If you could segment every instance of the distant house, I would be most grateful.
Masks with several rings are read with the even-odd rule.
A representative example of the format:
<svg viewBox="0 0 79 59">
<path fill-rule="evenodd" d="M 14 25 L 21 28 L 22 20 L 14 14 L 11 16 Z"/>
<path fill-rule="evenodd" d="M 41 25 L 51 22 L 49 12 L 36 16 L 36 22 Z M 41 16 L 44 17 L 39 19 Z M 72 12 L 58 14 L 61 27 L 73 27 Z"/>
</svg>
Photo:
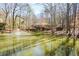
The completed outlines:
<svg viewBox="0 0 79 59">
<path fill-rule="evenodd" d="M 0 30 L 2 33 L 4 29 L 5 31 L 5 22 L 4 24 L 3 19 L 0 18 Z"/>
<path fill-rule="evenodd" d="M 48 21 L 47 23 L 45 19 L 40 19 L 37 23 L 33 24 L 32 27 L 37 30 L 41 30 L 42 31 L 51 29 L 50 28 L 50 24 L 49 26 Z"/>
</svg>

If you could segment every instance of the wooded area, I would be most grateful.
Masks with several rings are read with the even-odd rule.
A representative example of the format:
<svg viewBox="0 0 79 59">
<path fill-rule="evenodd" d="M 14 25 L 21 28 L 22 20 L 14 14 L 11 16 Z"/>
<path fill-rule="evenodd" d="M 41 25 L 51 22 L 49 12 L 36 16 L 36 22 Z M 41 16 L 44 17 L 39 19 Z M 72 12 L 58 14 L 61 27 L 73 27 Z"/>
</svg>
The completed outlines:
<svg viewBox="0 0 79 59">
<path fill-rule="evenodd" d="M 38 14 L 40 15 L 36 15 L 35 12 L 32 7 L 31 4 L 25 3 L 2 3 L 0 8 L 0 35 L 9 34 L 15 35 L 16 36 L 21 34 L 26 35 L 24 40 L 16 41 L 18 40 L 14 38 L 16 37 L 13 37 L 12 42 L 15 42 L 10 44 L 11 45 L 14 47 L 10 49 L 10 50 L 12 49 L 11 53 L 8 48 L 8 50 L 5 50 L 1 50 L 1 53 L 2 51 L 5 53 L 0 54 L 1 55 L 11 55 L 12 53 L 16 53 L 16 50 L 14 49 L 18 49 L 20 48 L 21 50 L 21 47 L 24 48 L 28 46 L 26 45 L 30 46 L 28 45 L 33 43 L 35 44 L 38 41 L 44 39 L 40 39 L 43 37 L 45 39 L 44 44 L 46 45 L 45 41 L 50 41 L 50 42 L 51 44 L 51 48 L 45 48 L 45 54 L 43 55 L 49 55 L 51 56 L 56 55 L 57 51 L 63 51 L 65 52 L 61 55 L 64 55 L 69 56 L 70 54 L 70 53 L 75 55 L 79 55 L 79 49 L 77 45 L 78 45 L 79 33 L 79 4 L 77 3 L 38 3 L 33 5 L 41 6 L 42 7 L 42 11 Z M 7 46 L 4 45 L 6 44 L 0 46 L 0 48 L 2 49 L 1 47 L 8 47 L 9 45 L 8 43 Z M 30 41 L 26 39 L 28 33 L 30 37 L 28 39 L 30 38 Z M 55 42 L 55 43 L 53 42 L 50 40 L 52 40 L 55 39 L 57 40 L 57 43 Z M 70 52 L 70 49 L 72 49 L 72 51 L 78 51 L 76 52 Z M 31 35 L 32 36 L 36 36 L 34 38 L 36 39 L 32 39 Z M 2 39 L 0 39 L 1 40 L 3 40 L 3 38 L 1 37 Z M 53 47 L 54 45 L 56 46 L 57 47 Z M 57 45 L 54 44 L 56 43 L 57 44 L 59 44 Z M 37 8 L 36 8 L 37 10 L 39 9 Z M 10 52 L 8 53 L 7 51 L 8 51 Z M 17 34 L 15 33 L 18 32 Z M 59 48 L 60 50 L 57 49 Z M 29 44 L 27 43 L 29 42 Z M 16 46 L 17 44 L 17 48 Z M 57 55 L 59 55 L 58 53 Z M 13 34 L 14 33 L 16 34 Z M 46 39 L 47 38 L 49 39 Z M 36 40 L 37 39 L 39 40 Z M 6 41 L 7 43 L 7 40 Z M 23 44 L 20 44 L 21 43 Z"/>
</svg>

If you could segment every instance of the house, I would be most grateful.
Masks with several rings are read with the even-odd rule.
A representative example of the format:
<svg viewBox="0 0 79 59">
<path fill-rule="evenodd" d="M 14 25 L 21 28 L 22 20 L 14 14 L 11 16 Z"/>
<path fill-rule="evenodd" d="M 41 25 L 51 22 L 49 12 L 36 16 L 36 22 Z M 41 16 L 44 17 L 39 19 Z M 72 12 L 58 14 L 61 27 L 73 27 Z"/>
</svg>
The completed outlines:
<svg viewBox="0 0 79 59">
<path fill-rule="evenodd" d="M 46 30 L 50 30 L 50 26 L 46 20 L 47 19 L 42 18 L 44 19 L 38 19 L 40 20 L 31 26 L 37 30 L 41 30 L 42 31 Z"/>
</svg>

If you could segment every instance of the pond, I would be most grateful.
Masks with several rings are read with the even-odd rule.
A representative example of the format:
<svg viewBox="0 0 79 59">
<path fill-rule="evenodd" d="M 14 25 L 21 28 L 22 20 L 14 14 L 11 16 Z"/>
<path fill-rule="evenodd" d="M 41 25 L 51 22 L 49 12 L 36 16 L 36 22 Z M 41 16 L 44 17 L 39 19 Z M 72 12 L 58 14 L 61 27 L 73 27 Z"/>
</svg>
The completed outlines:
<svg viewBox="0 0 79 59">
<path fill-rule="evenodd" d="M 65 46 L 66 45 L 63 45 L 61 44 L 66 42 L 66 37 L 61 37 L 63 36 L 59 37 L 48 35 L 38 35 L 40 36 L 30 35 L 33 33 L 24 32 L 20 32 L 19 35 L 16 35 L 15 32 L 13 33 L 11 33 L 7 35 L 0 35 L 0 55 L 5 56 L 47 56 L 60 55 L 60 56 L 63 55 L 64 57 L 65 53 L 64 55 L 65 51 L 65 50 L 63 46 Z M 73 54 L 74 56 L 74 52 L 71 52 L 70 55 L 72 55 Z M 24 35 L 23 33 L 29 33 L 26 35 L 27 34 Z M 62 46 L 63 47 L 63 51 L 62 48 Z"/>
<path fill-rule="evenodd" d="M 12 54 L 13 56 L 17 55 L 15 56 L 44 56 L 45 54 L 45 48 L 49 48 L 50 49 L 49 45 L 50 47 L 50 45 L 50 42 L 45 45 L 48 47 L 43 46 L 46 44 L 42 45 L 42 43 L 40 44 L 41 43 L 37 44 L 39 43 L 34 44 L 37 46 L 33 47 L 34 46 L 30 47 L 32 46 L 28 47 L 27 47 L 24 49 L 15 53 L 16 54 Z"/>
</svg>

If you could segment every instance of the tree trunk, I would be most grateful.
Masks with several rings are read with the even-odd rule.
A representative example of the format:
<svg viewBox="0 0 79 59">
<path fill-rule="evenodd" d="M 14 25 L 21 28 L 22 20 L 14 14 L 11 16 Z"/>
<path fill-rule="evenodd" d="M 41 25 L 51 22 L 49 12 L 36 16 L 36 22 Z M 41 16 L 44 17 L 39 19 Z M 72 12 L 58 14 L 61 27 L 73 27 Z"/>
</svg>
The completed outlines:
<svg viewBox="0 0 79 59">
<path fill-rule="evenodd" d="M 75 33 L 75 26 L 76 22 L 75 19 L 76 21 L 76 16 L 77 4 L 75 2 L 73 5 L 73 18 L 74 24 L 73 33 L 74 37 L 73 44 L 75 47 L 75 42 L 76 38 Z"/>
</svg>

